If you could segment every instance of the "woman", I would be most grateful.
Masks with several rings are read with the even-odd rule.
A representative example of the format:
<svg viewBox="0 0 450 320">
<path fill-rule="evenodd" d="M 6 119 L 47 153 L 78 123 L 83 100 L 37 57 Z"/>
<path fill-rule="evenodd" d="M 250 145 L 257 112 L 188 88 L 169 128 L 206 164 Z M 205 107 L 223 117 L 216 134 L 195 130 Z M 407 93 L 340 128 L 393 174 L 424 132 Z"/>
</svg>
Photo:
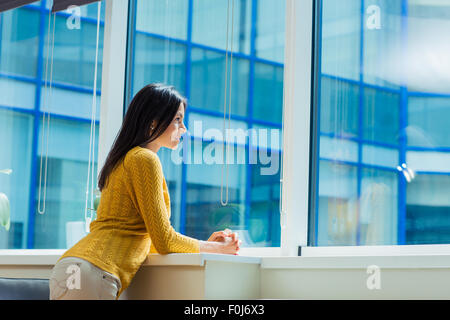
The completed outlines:
<svg viewBox="0 0 450 320">
<path fill-rule="evenodd" d="M 170 224 L 170 200 L 167 185 L 157 153 L 160 147 L 175 149 L 186 129 L 183 122 L 187 101 L 173 87 L 160 84 L 150 84 L 141 89 L 131 101 L 118 135 L 100 173 L 98 186 L 102 193 L 97 212 L 97 218 L 90 225 L 90 233 L 65 252 L 54 267 L 50 280 L 50 299 L 117 299 L 129 285 L 133 277 L 149 253 L 194 253 L 203 252 L 229 254 L 237 254 L 240 243 L 236 235 L 227 230 L 213 233 L 207 241 L 202 241 L 177 233 Z"/>
</svg>

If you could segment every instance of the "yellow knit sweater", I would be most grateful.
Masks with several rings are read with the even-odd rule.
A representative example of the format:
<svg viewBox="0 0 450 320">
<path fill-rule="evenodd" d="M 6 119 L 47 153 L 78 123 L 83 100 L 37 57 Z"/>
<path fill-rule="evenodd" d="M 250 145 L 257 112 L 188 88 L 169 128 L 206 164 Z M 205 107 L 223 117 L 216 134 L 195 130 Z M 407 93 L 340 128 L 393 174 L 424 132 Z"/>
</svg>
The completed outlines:
<svg viewBox="0 0 450 320">
<path fill-rule="evenodd" d="M 137 146 L 130 150 L 109 175 L 107 185 L 103 188 L 99 205 L 97 211 L 97 218 L 90 225 L 90 233 L 63 254 L 60 259 L 64 257 L 78 257 L 86 260 L 100 268 L 115 275 L 121 280 L 122 286 L 118 296 L 128 287 L 133 277 L 150 252 L 163 254 L 174 253 L 199 253 L 199 241 L 176 232 L 170 224 L 170 199 L 166 182 L 164 177 L 161 163 L 156 153 L 148 149 Z"/>
</svg>

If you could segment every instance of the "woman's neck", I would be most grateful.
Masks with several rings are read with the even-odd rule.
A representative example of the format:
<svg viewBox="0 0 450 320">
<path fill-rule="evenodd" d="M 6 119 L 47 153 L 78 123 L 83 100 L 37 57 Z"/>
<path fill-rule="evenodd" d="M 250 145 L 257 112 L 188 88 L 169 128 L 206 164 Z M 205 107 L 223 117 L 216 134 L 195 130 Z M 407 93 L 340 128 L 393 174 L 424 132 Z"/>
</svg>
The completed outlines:
<svg viewBox="0 0 450 320">
<path fill-rule="evenodd" d="M 156 153 L 159 151 L 160 147 L 160 145 L 156 143 L 153 141 L 149 143 L 144 147 Z"/>
</svg>

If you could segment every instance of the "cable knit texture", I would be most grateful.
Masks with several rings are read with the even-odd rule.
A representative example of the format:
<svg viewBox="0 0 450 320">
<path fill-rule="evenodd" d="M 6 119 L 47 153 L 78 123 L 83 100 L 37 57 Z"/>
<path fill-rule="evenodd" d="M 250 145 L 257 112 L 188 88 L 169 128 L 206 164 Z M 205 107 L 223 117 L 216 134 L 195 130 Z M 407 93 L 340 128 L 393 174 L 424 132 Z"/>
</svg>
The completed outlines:
<svg viewBox="0 0 450 320">
<path fill-rule="evenodd" d="M 135 274 L 150 252 L 162 254 L 175 253 L 199 253 L 199 241 L 176 232 L 170 224 L 170 198 L 161 163 L 157 154 L 148 149 L 137 146 L 129 151 L 124 158 L 116 166 L 108 178 L 107 185 L 103 188 L 99 205 L 97 211 L 97 218 L 90 225 L 90 233 L 63 254 L 60 259 L 71 256 L 85 259 L 100 268 L 117 276 L 121 280 L 122 286 L 118 294 L 118 298 L 129 285 Z"/>
</svg>

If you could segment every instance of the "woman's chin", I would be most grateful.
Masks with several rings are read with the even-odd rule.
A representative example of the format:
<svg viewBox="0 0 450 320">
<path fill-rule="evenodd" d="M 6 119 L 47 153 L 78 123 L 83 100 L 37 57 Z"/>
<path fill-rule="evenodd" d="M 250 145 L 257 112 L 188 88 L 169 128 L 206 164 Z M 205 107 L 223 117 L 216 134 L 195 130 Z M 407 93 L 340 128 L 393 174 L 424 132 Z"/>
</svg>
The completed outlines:
<svg viewBox="0 0 450 320">
<path fill-rule="evenodd" d="M 180 142 L 179 141 L 175 141 L 174 143 L 173 141 L 172 147 L 171 145 L 170 149 L 175 150 L 177 149 Z"/>
</svg>

